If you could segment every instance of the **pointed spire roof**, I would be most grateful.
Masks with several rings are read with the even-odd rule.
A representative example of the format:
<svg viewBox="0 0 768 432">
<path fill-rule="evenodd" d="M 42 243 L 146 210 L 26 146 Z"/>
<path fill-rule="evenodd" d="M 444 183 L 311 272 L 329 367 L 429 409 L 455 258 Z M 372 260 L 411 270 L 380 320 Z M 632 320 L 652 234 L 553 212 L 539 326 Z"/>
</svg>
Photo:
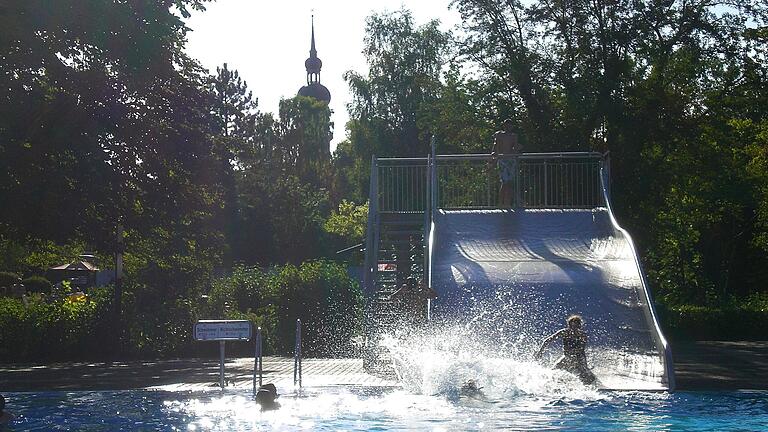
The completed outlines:
<svg viewBox="0 0 768 432">
<path fill-rule="evenodd" d="M 312 15 L 310 57 L 305 61 L 305 65 L 307 73 L 307 85 L 302 87 L 298 93 L 299 95 L 313 97 L 319 100 L 330 102 L 331 96 L 327 88 L 320 83 L 320 73 L 322 66 L 322 62 L 317 56 L 314 29 L 314 15 Z"/>
<path fill-rule="evenodd" d="M 305 66 L 308 74 L 319 74 L 322 67 L 322 61 L 317 57 L 317 53 L 315 41 L 314 30 L 314 16 L 312 15 L 311 45 L 310 52 L 310 56 L 305 62 Z"/>
<path fill-rule="evenodd" d="M 317 55 L 315 43 L 314 26 L 314 15 L 312 15 L 311 18 L 311 42 L 310 57 L 315 57 L 315 59 Z"/>
</svg>

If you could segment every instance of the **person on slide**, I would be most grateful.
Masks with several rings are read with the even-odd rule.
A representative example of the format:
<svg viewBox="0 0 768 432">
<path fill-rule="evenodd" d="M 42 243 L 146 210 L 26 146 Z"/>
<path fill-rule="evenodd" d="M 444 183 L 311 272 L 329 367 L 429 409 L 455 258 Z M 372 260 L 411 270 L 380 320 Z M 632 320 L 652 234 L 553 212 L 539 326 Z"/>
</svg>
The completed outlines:
<svg viewBox="0 0 768 432">
<path fill-rule="evenodd" d="M 561 338 L 563 342 L 564 355 L 555 363 L 554 368 L 567 371 L 579 377 L 582 382 L 587 385 L 596 383 L 596 378 L 588 366 L 585 351 L 587 340 L 587 333 L 582 329 L 583 321 L 581 317 L 577 315 L 572 315 L 566 319 L 567 327 L 556 332 L 543 340 L 539 349 L 536 353 L 534 357 L 538 359 L 546 347 L 556 339 Z"/>
</svg>

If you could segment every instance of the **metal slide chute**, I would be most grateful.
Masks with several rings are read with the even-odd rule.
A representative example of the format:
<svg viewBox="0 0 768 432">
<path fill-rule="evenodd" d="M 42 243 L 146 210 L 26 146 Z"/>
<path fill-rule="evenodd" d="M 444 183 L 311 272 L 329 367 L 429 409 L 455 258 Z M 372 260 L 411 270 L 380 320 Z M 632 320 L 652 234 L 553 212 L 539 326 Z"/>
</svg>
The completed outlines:
<svg viewBox="0 0 768 432">
<path fill-rule="evenodd" d="M 588 357 L 604 388 L 644 390 L 674 390 L 674 375 L 669 347 L 661 332 L 636 249 L 629 234 L 618 225 L 611 210 L 606 157 L 596 153 L 516 154 L 514 186 L 515 202 L 507 209 L 499 209 L 497 160 L 489 155 L 433 155 L 425 159 L 374 160 L 371 187 L 372 212 L 369 216 L 369 242 L 366 261 L 367 287 L 374 304 L 378 292 L 387 293 L 404 274 L 420 274 L 440 295 L 430 308 L 433 325 L 454 325 L 472 335 L 472 342 L 499 350 L 499 355 L 528 356 L 540 339 L 563 326 L 566 315 L 577 313 L 584 316 L 590 336 Z M 424 221 L 407 234 L 408 242 L 397 249 L 398 226 L 409 221 Z M 411 252 L 416 243 L 425 250 L 422 256 Z M 417 202 L 402 200 L 410 193 L 418 196 Z"/>
</svg>

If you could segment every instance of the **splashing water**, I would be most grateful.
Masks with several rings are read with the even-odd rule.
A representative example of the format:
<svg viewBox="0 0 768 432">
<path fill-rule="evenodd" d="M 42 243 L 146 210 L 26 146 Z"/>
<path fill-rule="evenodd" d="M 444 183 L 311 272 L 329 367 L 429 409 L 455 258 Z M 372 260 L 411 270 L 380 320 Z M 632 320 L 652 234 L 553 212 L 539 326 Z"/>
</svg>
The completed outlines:
<svg viewBox="0 0 768 432">
<path fill-rule="evenodd" d="M 395 370 L 404 387 L 410 391 L 426 395 L 444 395 L 450 398 L 462 398 L 462 387 L 472 380 L 481 390 L 482 399 L 493 401 L 525 396 L 565 397 L 571 399 L 599 399 L 600 395 L 595 387 L 585 386 L 572 374 L 547 367 L 533 361 L 529 351 L 502 355 L 496 350 L 490 348 L 479 339 L 466 339 L 459 327 L 448 330 L 399 338 L 389 336 L 382 339 L 382 346 L 388 350 L 392 358 Z"/>
<path fill-rule="evenodd" d="M 496 384 L 496 377 L 504 377 L 514 369 L 502 360 L 500 372 L 494 369 L 496 362 L 480 362 L 477 370 L 486 372 L 487 396 L 483 398 L 451 397 L 449 379 L 444 381 L 448 390 L 440 395 L 415 394 L 407 390 L 361 389 L 339 387 L 306 389 L 296 394 L 285 393 L 279 398 L 281 409 L 262 412 L 248 392 L 211 392 L 199 393 L 150 391 L 9 393 L 4 395 L 12 404 L 17 418 L 10 430 L 41 431 L 69 430 L 111 431 L 118 430 L 155 431 L 276 431 L 425 430 L 429 431 L 468 430 L 573 430 L 606 431 L 622 430 L 653 431 L 766 430 L 768 426 L 768 409 L 765 392 L 674 393 L 612 392 L 595 393 L 575 382 L 571 388 L 557 384 L 557 378 L 543 379 L 546 384 L 530 387 L 538 393 L 504 393 L 505 384 Z M 505 397 L 496 400 L 490 399 L 497 388 Z M 518 392 L 524 387 L 518 379 Z M 455 370 L 462 371 L 458 362 Z"/>
</svg>

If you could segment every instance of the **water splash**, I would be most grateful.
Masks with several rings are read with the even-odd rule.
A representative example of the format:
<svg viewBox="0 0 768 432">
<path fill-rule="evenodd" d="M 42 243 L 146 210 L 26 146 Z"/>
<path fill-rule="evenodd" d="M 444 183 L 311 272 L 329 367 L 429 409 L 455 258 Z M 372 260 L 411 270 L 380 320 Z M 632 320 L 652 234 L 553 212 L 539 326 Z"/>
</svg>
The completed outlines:
<svg viewBox="0 0 768 432">
<path fill-rule="evenodd" d="M 488 401 L 505 400 L 522 396 L 544 396 L 548 398 L 597 399 L 600 395 L 595 387 L 585 386 L 573 375 L 564 371 L 554 370 L 533 360 L 530 351 L 511 352 L 499 349 L 478 338 L 466 338 L 459 327 L 425 334 L 413 334 L 403 337 L 390 336 L 383 338 L 382 345 L 389 351 L 396 372 L 406 390 L 425 395 L 442 395 L 454 399 L 464 397 L 462 387 L 472 379 L 482 391 L 481 398 Z"/>
</svg>

